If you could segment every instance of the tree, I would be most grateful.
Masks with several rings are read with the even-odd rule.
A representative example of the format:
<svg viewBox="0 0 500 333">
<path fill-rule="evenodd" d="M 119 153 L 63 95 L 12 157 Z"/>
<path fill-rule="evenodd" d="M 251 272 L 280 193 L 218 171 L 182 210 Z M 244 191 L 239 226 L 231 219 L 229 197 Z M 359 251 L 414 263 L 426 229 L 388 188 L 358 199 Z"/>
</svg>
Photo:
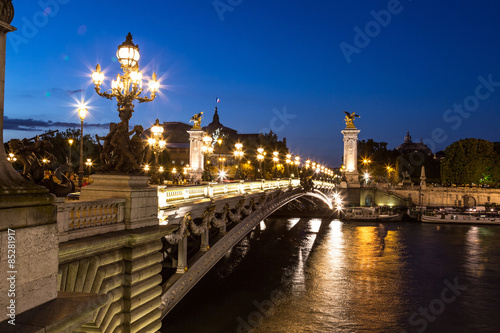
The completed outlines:
<svg viewBox="0 0 500 333">
<path fill-rule="evenodd" d="M 45 132 L 49 134 L 43 136 L 43 140 L 49 141 L 52 145 L 52 149 L 49 151 L 56 157 L 55 165 L 63 165 L 68 163 L 69 153 L 70 146 L 68 140 L 73 138 L 74 142 L 71 146 L 71 162 L 75 171 L 79 169 L 80 155 L 80 129 L 69 129 L 63 132 L 60 131 L 56 133 Z M 95 163 L 98 161 L 99 151 L 95 140 L 89 133 L 83 136 L 83 158 L 84 164 L 87 158 L 89 158 Z"/>
<path fill-rule="evenodd" d="M 441 175 L 443 183 L 466 184 L 489 184 L 498 183 L 499 179 L 499 156 L 494 143 L 480 139 L 474 139 L 470 138 L 457 141 L 453 143 L 445 149 L 446 158 L 443 160 L 441 168 Z"/>
</svg>

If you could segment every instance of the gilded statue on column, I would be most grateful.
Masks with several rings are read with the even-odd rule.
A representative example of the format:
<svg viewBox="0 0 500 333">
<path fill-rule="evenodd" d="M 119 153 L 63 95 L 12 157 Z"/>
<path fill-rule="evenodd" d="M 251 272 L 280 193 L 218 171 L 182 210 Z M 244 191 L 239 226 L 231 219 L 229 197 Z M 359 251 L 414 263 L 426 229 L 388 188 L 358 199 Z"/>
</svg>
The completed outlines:
<svg viewBox="0 0 500 333">
<path fill-rule="evenodd" d="M 354 124 L 355 117 L 360 118 L 360 116 L 356 114 L 355 113 L 355 112 L 350 113 L 346 111 L 343 112 L 346 114 L 345 118 L 346 128 L 356 128 Z"/>
<path fill-rule="evenodd" d="M 201 129 L 201 121 L 203 117 L 203 112 L 201 112 L 199 113 L 194 115 L 190 120 L 190 122 L 193 122 L 194 124 L 192 128 L 192 129 L 197 130 Z"/>
</svg>

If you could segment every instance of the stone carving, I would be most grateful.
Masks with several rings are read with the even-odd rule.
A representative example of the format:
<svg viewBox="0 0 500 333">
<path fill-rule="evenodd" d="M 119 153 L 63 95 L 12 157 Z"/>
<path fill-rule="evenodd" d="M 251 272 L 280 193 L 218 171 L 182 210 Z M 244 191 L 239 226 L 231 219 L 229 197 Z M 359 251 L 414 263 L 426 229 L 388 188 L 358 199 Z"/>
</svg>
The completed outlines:
<svg viewBox="0 0 500 333">
<path fill-rule="evenodd" d="M 148 152 L 148 147 L 145 141 L 141 137 L 144 131 L 142 126 L 136 125 L 130 133 L 124 121 L 119 123 L 110 123 L 110 131 L 106 136 L 102 137 L 96 136 L 98 143 L 102 166 L 97 170 L 107 172 L 130 173 L 137 173 L 141 171 L 141 165 L 145 158 Z M 102 146 L 99 140 L 103 140 Z M 134 137 L 130 138 L 131 134 Z"/>
<path fill-rule="evenodd" d="M 201 121 L 203 118 L 203 112 L 201 112 L 199 113 L 194 115 L 189 121 L 194 123 L 192 129 L 201 129 Z"/>
<path fill-rule="evenodd" d="M 42 140 L 43 136 L 53 133 L 53 131 L 35 137 L 30 139 L 22 139 L 24 140 L 14 139 L 10 140 L 8 144 L 10 152 L 14 154 L 18 160 L 23 166 L 22 176 L 36 184 L 44 186 L 52 193 L 59 197 L 63 197 L 75 191 L 75 184 L 63 174 L 66 170 L 64 165 L 55 169 L 55 164 L 56 160 L 55 156 L 48 151 L 53 148 L 52 144 L 48 141 Z M 58 179 L 57 183 L 54 179 L 54 175 Z M 46 163 L 42 163 L 45 159 Z"/>
<path fill-rule="evenodd" d="M 346 124 L 346 128 L 356 128 L 354 124 L 355 117 L 360 118 L 360 116 L 356 114 L 355 113 L 355 112 L 350 113 L 346 111 L 343 112 L 346 114 L 345 119 Z"/>
<path fill-rule="evenodd" d="M 8 24 L 12 22 L 14 15 L 14 8 L 12 4 L 12 0 L 0 0 L 0 21 L 2 21 Z"/>
</svg>

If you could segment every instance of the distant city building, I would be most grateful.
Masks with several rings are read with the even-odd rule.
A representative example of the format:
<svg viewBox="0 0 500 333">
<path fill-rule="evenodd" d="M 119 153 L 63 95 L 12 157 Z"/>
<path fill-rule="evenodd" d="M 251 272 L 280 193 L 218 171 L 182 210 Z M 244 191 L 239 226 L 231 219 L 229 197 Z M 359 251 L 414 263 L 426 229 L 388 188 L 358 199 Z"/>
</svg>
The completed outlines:
<svg viewBox="0 0 500 333">
<path fill-rule="evenodd" d="M 163 134 L 163 138 L 166 142 L 167 150 L 173 165 L 182 166 L 189 163 L 189 135 L 187 131 L 194 127 L 190 124 L 181 122 L 164 122 L 162 125 L 164 129 Z M 257 141 L 260 133 L 244 134 L 239 134 L 237 130 L 224 126 L 220 121 L 217 108 L 216 106 L 212 121 L 201 129 L 212 137 L 217 130 L 223 137 L 223 142 L 220 148 L 216 142 L 213 143 L 214 151 L 212 159 L 216 159 L 220 153 L 221 157 L 233 158 L 234 143 L 239 142 L 246 142 Z M 143 136 L 146 138 L 150 136 L 150 127 L 144 131 Z"/>
<path fill-rule="evenodd" d="M 401 145 L 396 148 L 402 155 L 406 155 L 415 152 L 420 152 L 424 154 L 429 156 L 432 155 L 432 151 L 424 144 L 422 139 L 420 143 L 416 142 L 412 142 L 412 139 L 409 133 L 409 131 L 407 131 L 407 135 L 405 137 L 404 141 Z"/>
</svg>

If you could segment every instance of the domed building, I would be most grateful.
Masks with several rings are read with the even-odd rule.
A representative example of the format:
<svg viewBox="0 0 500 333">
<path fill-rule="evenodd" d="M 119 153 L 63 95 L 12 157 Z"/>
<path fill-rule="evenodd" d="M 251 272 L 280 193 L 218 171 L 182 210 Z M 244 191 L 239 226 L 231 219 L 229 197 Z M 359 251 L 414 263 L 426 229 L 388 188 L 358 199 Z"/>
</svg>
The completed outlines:
<svg viewBox="0 0 500 333">
<path fill-rule="evenodd" d="M 420 143 L 416 142 L 412 142 L 412 138 L 407 130 L 407 134 L 404 139 L 404 142 L 395 149 L 400 153 L 400 154 L 405 155 L 415 152 L 420 152 L 427 156 L 428 156 L 432 155 L 432 151 L 423 143 L 422 139 Z"/>
<path fill-rule="evenodd" d="M 164 122 L 160 125 L 164 128 L 162 135 L 166 143 L 166 148 L 172 164 L 175 166 L 183 166 L 189 163 L 189 135 L 188 131 L 192 129 L 192 124 L 180 122 Z M 224 139 L 221 147 L 214 143 L 214 159 L 220 155 L 221 157 L 232 158 L 235 142 L 249 142 L 258 141 L 259 133 L 245 134 L 240 134 L 237 130 L 224 126 L 220 121 L 217 106 L 213 116 L 212 122 L 202 128 L 203 131 L 213 137 L 215 132 L 218 130 Z M 145 139 L 151 135 L 151 129 L 149 128 L 142 134 Z"/>
</svg>

